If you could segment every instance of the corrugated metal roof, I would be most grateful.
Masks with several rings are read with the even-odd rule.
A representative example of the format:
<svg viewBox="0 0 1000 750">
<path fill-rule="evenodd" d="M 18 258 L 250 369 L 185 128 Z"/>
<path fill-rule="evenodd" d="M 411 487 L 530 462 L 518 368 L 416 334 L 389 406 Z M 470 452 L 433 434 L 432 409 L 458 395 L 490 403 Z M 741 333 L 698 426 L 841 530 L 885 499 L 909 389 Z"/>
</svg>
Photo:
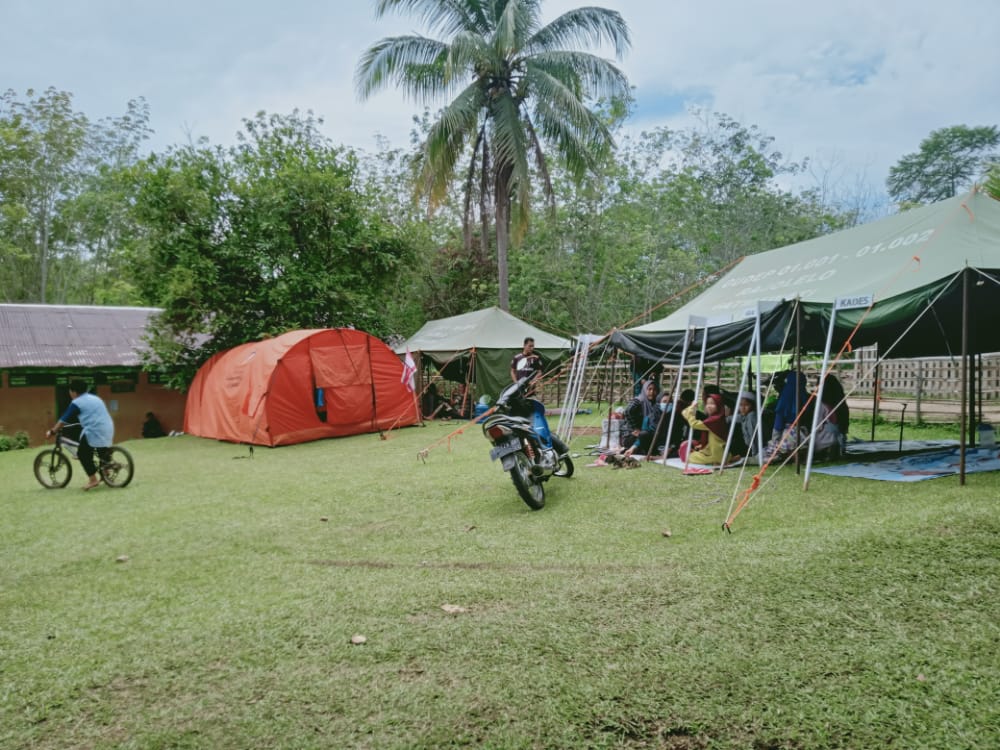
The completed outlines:
<svg viewBox="0 0 1000 750">
<path fill-rule="evenodd" d="M 140 366 L 140 353 L 148 348 L 142 340 L 149 318 L 161 310 L 154 308 L 11 304 L 0 304 L 0 368 L 34 367 L 77 367 Z"/>
</svg>

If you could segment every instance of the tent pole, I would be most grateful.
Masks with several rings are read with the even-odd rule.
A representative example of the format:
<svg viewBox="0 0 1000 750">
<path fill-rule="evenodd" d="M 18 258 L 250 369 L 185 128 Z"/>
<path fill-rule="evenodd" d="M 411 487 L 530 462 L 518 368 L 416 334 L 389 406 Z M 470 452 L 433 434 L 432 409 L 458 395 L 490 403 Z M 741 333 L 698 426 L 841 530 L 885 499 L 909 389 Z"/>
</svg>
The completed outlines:
<svg viewBox="0 0 1000 750">
<path fill-rule="evenodd" d="M 424 389 L 424 380 L 425 382 L 424 370 L 425 364 L 421 349 L 416 352 L 415 364 L 416 368 L 415 379 L 414 401 L 417 408 L 417 414 L 423 427 L 425 421 L 421 401 L 418 394 L 422 396 Z"/>
<path fill-rule="evenodd" d="M 961 487 L 966 484 L 966 453 L 967 431 L 967 403 L 968 365 L 968 316 L 969 278 L 969 269 L 967 267 L 963 273 L 962 306 L 961 369 L 961 407 L 959 479 Z"/>
<path fill-rule="evenodd" d="M 686 362 L 690 337 L 690 320 L 689 318 L 688 328 L 685 332 L 682 348 L 681 358 L 678 367 L 673 396 L 672 405 L 665 441 L 663 465 L 665 469 L 667 465 L 667 460 L 670 448 L 673 429 L 679 403 L 679 397 L 682 389 L 683 381 L 683 372 Z M 688 451 L 690 451 L 691 435 L 689 430 Z"/>
<path fill-rule="evenodd" d="M 709 324 L 708 320 L 692 316 L 689 319 L 689 325 L 695 321 L 699 322 L 704 326 L 703 331 L 703 335 L 696 382 L 695 397 L 696 404 L 702 398 L 704 362 L 706 357 L 708 328 Z M 685 472 L 689 469 L 690 456 L 693 439 L 693 430 L 689 430 L 688 448 L 685 456 L 684 467 Z M 725 456 L 723 456 L 723 465 L 725 462 Z"/>
<path fill-rule="evenodd" d="M 796 377 L 802 378 L 802 384 L 805 385 L 804 373 L 802 372 L 801 361 L 801 329 L 802 325 L 801 312 L 801 299 L 797 297 L 796 304 Z M 795 409 L 796 417 L 794 428 L 796 432 L 796 440 L 795 445 L 798 446 L 799 426 L 798 421 L 802 407 L 799 395 L 803 388 L 795 388 Z M 797 476 L 801 472 L 800 461 L 800 452 L 796 449 L 794 452 L 796 471 Z"/>
<path fill-rule="evenodd" d="M 976 356 L 975 352 L 968 352 L 968 391 L 969 395 L 968 424 L 967 428 L 969 439 L 969 445 L 974 448 L 977 446 L 977 423 L 978 405 L 976 389 L 976 382 L 977 378 L 976 367 Z"/>
<path fill-rule="evenodd" d="M 756 358 L 756 408 L 758 423 L 757 437 L 758 441 L 758 465 L 764 466 L 764 442 L 762 416 L 761 387 L 761 359 L 762 341 L 761 308 L 759 300 L 756 305 L 755 316 Z"/>
<path fill-rule="evenodd" d="M 607 422 L 608 422 L 607 441 L 607 445 L 603 447 L 610 452 L 612 442 L 611 438 L 613 423 L 613 412 L 616 369 L 618 358 L 618 350 L 615 348 L 612 358 L 612 362 L 608 392 L 609 404 Z"/>
<path fill-rule="evenodd" d="M 871 417 L 871 440 L 873 443 L 875 439 L 876 423 L 878 412 L 878 406 L 880 394 L 880 366 L 881 360 L 876 346 L 876 362 L 874 371 L 873 388 L 872 419 Z"/>
<path fill-rule="evenodd" d="M 738 409 L 741 394 L 745 389 L 752 374 L 752 357 L 755 347 L 760 348 L 757 339 L 759 327 L 755 326 L 737 390 L 736 404 Z M 731 448 L 733 439 L 737 425 L 737 421 L 734 414 L 731 420 L 723 456 L 723 460 L 719 470 L 720 474 L 724 471 Z M 750 446 L 748 445 L 743 457 L 744 463 L 749 462 Z M 759 394 L 757 399 L 759 403 Z"/>
<path fill-rule="evenodd" d="M 976 368 L 978 395 L 978 418 L 977 422 L 980 424 L 984 422 L 983 407 L 983 373 L 982 352 L 980 351 L 976 353 Z"/>
<path fill-rule="evenodd" d="M 416 353 L 414 364 L 415 368 L 414 377 L 414 389 L 412 392 L 413 401 L 417 416 L 422 426 L 425 426 L 420 401 L 417 394 L 422 393 L 422 353 L 419 349 Z"/>
<path fill-rule="evenodd" d="M 816 434 L 819 427 L 820 413 L 820 405 L 829 358 L 829 354 L 831 349 L 836 317 L 837 304 L 835 303 L 831 308 L 829 328 L 825 346 L 819 379 L 816 390 L 813 405 L 813 417 L 810 434 L 808 440 L 809 441 L 803 486 L 803 491 L 808 490 L 809 480 L 815 452 Z"/>
</svg>

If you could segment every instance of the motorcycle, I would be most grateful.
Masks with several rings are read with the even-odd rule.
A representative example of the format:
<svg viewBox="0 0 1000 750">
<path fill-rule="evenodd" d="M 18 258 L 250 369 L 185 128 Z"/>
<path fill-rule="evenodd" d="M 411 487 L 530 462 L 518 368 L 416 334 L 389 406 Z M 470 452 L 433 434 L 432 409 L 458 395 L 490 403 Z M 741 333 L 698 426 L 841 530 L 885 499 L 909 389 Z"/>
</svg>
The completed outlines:
<svg viewBox="0 0 1000 750">
<path fill-rule="evenodd" d="M 492 461 L 500 459 L 503 470 L 509 472 L 513 483 L 520 496 L 532 510 L 541 510 L 545 503 L 545 491 L 543 485 L 552 476 L 571 477 L 575 469 L 567 446 L 557 435 L 550 435 L 542 403 L 527 396 L 532 377 L 526 376 L 504 389 L 498 397 L 492 411 L 482 422 L 483 435 L 493 444 L 490 454 Z"/>
</svg>

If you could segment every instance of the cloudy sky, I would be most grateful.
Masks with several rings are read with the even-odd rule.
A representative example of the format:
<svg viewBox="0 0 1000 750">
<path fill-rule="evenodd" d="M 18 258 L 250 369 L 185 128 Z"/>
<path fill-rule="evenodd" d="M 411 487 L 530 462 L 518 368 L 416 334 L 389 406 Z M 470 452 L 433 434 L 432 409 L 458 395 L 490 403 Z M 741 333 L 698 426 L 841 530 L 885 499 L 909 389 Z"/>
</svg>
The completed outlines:
<svg viewBox="0 0 1000 750">
<path fill-rule="evenodd" d="M 774 137 L 778 148 L 791 159 L 811 158 L 818 172 L 847 182 L 862 181 L 882 187 L 889 168 L 934 129 L 954 125 L 1000 125 L 1000 0 L 828 0 L 824 3 L 784 0 L 596 0 L 594 4 L 620 11 L 632 30 L 632 49 L 621 65 L 635 88 L 637 107 L 628 129 L 690 126 L 688 111 L 692 104 L 731 116 Z M 228 145 L 244 119 L 261 110 L 277 113 L 311 110 L 324 119 L 332 141 L 370 151 L 376 149 L 376 133 L 388 138 L 392 146 L 407 146 L 412 116 L 424 107 L 392 91 L 360 103 L 353 88 L 354 68 L 365 47 L 385 36 L 426 31 L 412 18 L 390 16 L 376 22 L 371 3 L 364 0 L 173 0 L 164 3 L 147 0 L 3 0 L 0 16 L 0 90 L 55 87 L 73 93 L 76 107 L 92 119 L 123 114 L 127 100 L 144 96 L 151 108 L 154 150 L 198 136 Z M 546 0 L 547 19 L 583 2 Z"/>
</svg>

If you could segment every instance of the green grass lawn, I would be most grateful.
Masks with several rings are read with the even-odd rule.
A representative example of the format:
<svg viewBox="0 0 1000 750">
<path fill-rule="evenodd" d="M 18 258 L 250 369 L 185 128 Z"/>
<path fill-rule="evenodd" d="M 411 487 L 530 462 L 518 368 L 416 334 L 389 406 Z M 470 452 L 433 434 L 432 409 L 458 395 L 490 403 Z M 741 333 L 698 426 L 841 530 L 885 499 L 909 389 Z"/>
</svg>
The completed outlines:
<svg viewBox="0 0 1000 750">
<path fill-rule="evenodd" d="M 1000 524 L 996 516 L 1000 474 L 977 474 L 902 485 L 813 475 L 807 494 L 793 469 L 784 469 L 749 503 L 727 535 L 721 529 L 734 495 L 737 473 L 689 478 L 655 465 L 629 471 L 585 467 L 590 457 L 578 457 L 576 477 L 549 482 L 546 509 L 530 512 L 499 468 L 476 426 L 418 460 L 417 454 L 456 427 L 441 423 L 394 432 L 387 441 L 370 435 L 257 451 L 189 436 L 127 443 L 138 465 L 130 487 L 82 492 L 79 464 L 70 488 L 44 491 L 32 477 L 33 450 L 0 454 L 3 515 L 0 536 L 0 748 L 423 748 L 481 746 L 493 748 L 1000 748 Z M 574 440 L 577 451 L 596 438 Z"/>
</svg>

